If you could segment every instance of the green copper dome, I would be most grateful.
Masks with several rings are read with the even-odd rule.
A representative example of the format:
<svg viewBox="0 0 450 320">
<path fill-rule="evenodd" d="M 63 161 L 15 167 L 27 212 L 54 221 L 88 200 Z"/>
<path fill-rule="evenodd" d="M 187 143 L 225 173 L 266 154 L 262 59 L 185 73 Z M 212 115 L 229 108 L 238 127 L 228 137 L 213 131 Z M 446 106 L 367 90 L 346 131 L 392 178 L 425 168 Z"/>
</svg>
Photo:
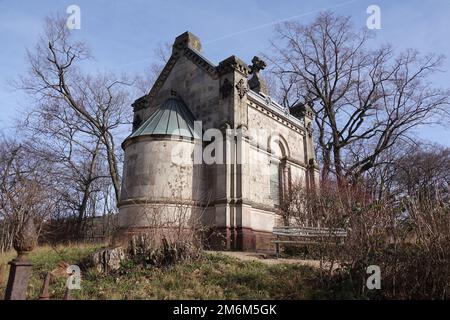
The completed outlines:
<svg viewBox="0 0 450 320">
<path fill-rule="evenodd" d="M 175 98 L 169 98 L 143 123 L 131 134 L 130 138 L 145 135 L 167 135 L 180 136 L 190 138 L 201 139 L 201 132 L 194 132 L 194 121 L 196 120 L 194 116 L 187 106 L 179 99 Z"/>
</svg>

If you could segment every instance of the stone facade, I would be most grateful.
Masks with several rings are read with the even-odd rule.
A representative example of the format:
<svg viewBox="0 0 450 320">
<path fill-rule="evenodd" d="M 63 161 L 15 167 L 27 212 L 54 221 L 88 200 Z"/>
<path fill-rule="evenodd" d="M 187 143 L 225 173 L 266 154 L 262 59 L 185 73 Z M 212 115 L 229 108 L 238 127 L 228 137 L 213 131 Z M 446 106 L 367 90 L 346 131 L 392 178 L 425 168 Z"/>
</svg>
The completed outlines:
<svg viewBox="0 0 450 320">
<path fill-rule="evenodd" d="M 284 193 L 288 192 L 292 183 L 303 183 L 307 188 L 317 182 L 318 176 L 311 130 L 313 116 L 310 107 L 299 105 L 295 116 L 272 100 L 267 93 L 267 88 L 259 74 L 266 64 L 256 57 L 252 60 L 253 64 L 249 66 L 237 57 L 232 56 L 215 65 L 202 56 L 200 39 L 187 32 L 176 38 L 170 58 L 150 92 L 134 102 L 134 122 L 133 134 L 124 141 L 125 160 L 119 219 L 119 224 L 124 230 L 143 229 L 147 226 L 146 213 L 149 208 L 161 208 L 161 215 L 170 216 L 174 208 L 181 205 L 189 209 L 190 214 L 201 215 L 201 223 L 210 227 L 209 245 L 223 249 L 252 251 L 269 249 L 273 226 L 282 224 L 279 208 Z M 164 103 L 169 99 L 178 99 L 174 106 L 165 111 L 170 118 L 166 127 L 186 113 L 191 112 L 196 121 L 201 121 L 200 137 L 193 135 L 155 134 L 144 126 L 161 126 L 161 119 L 153 120 L 156 111 L 166 108 Z M 207 161 L 198 162 L 197 154 L 209 153 L 224 160 L 211 163 Z M 218 129 L 222 134 L 222 143 L 216 138 L 212 141 L 208 137 L 208 129 Z M 174 154 L 183 161 L 174 161 Z"/>
</svg>

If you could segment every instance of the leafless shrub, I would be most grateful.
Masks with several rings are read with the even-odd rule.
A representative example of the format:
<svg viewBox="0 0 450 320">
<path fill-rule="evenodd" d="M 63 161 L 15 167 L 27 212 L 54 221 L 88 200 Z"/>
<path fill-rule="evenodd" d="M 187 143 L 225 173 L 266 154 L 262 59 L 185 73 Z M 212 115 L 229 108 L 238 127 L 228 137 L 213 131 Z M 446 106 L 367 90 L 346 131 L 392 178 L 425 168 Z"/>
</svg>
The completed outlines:
<svg viewBox="0 0 450 320">
<path fill-rule="evenodd" d="M 449 297 L 450 281 L 450 250 L 450 204 L 437 195 L 432 197 L 406 197 L 402 199 L 375 199 L 361 186 L 351 186 L 341 189 L 329 184 L 321 187 L 320 191 L 308 194 L 302 193 L 298 195 L 297 204 L 291 207 L 291 221 L 309 221 L 326 228 L 344 228 L 348 233 L 342 244 L 330 237 L 318 239 L 321 251 L 319 256 L 324 267 L 321 279 L 323 283 L 336 285 L 337 280 L 342 287 L 349 284 L 355 297 L 409 299 L 414 298 L 425 299 L 444 299 Z M 369 265 L 378 265 L 381 269 L 382 290 L 368 290 L 366 286 L 367 275 L 366 270 Z M 338 265 L 338 269 L 331 267 L 334 263 Z"/>
<path fill-rule="evenodd" d="M 139 218 L 145 221 L 145 226 L 143 231 L 130 237 L 129 248 L 131 256 L 144 263 L 157 266 L 161 266 L 173 264 L 185 260 L 196 259 L 201 256 L 202 248 L 202 234 L 201 217 L 196 210 L 189 206 L 181 204 L 169 205 L 148 206 L 142 213 Z"/>
<path fill-rule="evenodd" d="M 56 210 L 58 195 L 54 182 L 50 177 L 54 168 L 48 163 L 29 156 L 28 145 L 10 140 L 0 141 L 0 253 L 11 249 L 14 239 L 24 224 L 28 219 L 32 219 L 37 229 L 39 235 L 43 223 L 50 213 Z"/>
</svg>

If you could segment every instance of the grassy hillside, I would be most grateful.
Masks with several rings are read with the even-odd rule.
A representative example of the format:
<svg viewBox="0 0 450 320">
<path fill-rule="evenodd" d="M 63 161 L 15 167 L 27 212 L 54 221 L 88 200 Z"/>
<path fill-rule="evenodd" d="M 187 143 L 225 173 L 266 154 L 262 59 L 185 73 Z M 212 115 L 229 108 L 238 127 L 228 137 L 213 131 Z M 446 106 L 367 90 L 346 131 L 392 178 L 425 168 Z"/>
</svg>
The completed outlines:
<svg viewBox="0 0 450 320">
<path fill-rule="evenodd" d="M 55 298 L 59 299 L 63 298 L 66 278 L 65 277 L 64 267 L 60 267 L 63 263 L 72 264 L 78 264 L 86 258 L 91 253 L 98 249 L 103 245 L 88 245 L 78 244 L 79 245 L 56 246 L 58 247 L 42 246 L 37 248 L 30 253 L 29 257 L 33 265 L 33 270 L 28 289 L 28 295 L 29 299 L 34 299 L 38 297 L 40 293 L 45 275 L 53 270 L 57 277 L 53 277 L 51 285 L 51 293 L 55 295 Z M 9 269 L 8 262 L 16 256 L 15 251 L 0 254 L 0 298 L 3 298 L 4 292 L 6 286 Z"/>
<path fill-rule="evenodd" d="M 74 298 L 79 299 L 270 299 L 301 299 L 317 297 L 318 291 L 311 289 L 316 277 L 315 271 L 308 267 L 295 265 L 266 265 L 259 262 L 242 261 L 222 255 L 206 253 L 204 258 L 195 262 L 188 262 L 162 269 L 137 265 L 130 261 L 126 262 L 119 271 L 107 275 L 103 275 L 91 269 L 82 271 L 81 290 L 72 290 Z M 39 247 L 29 256 L 34 264 L 33 272 L 28 295 L 30 299 L 36 299 L 39 295 L 45 273 L 53 270 L 57 277 L 53 278 L 50 288 L 54 299 L 62 299 L 64 293 L 65 279 L 63 272 L 64 267 L 57 268 L 63 262 L 70 264 L 79 264 L 92 252 L 98 249 L 99 245 L 73 245 L 54 249 L 49 247 Z M 15 254 L 7 253 L 0 256 L 0 264 L 4 264 L 12 258 Z M 6 273 L 4 269 L 0 288 L 2 296 L 6 283 Z"/>
</svg>

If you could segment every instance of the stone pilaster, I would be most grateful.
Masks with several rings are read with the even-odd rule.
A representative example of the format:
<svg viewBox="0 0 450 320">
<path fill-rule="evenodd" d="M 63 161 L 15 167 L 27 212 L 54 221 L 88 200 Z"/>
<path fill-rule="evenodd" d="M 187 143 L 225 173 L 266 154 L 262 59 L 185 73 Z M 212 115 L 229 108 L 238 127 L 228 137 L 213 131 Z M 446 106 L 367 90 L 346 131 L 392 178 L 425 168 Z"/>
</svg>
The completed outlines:
<svg viewBox="0 0 450 320">
<path fill-rule="evenodd" d="M 219 63 L 217 70 L 219 74 L 220 88 L 220 99 L 219 108 L 226 110 L 226 114 L 230 115 L 229 122 L 227 122 L 227 128 L 223 132 L 226 139 L 224 146 L 224 158 L 227 163 L 218 166 L 218 176 L 217 185 L 218 189 L 226 188 L 219 196 L 219 193 L 216 200 L 221 203 L 220 207 L 216 204 L 216 217 L 225 211 L 226 215 L 226 226 L 217 225 L 220 228 L 226 227 L 227 232 L 229 239 L 227 242 L 227 248 L 234 249 L 241 247 L 242 237 L 239 236 L 238 228 L 242 225 L 242 167 L 238 158 L 243 152 L 237 148 L 243 147 L 238 142 L 235 134 L 235 130 L 247 126 L 247 95 L 248 89 L 247 77 L 249 73 L 249 68 L 244 62 L 235 56 L 232 56 Z"/>
</svg>

